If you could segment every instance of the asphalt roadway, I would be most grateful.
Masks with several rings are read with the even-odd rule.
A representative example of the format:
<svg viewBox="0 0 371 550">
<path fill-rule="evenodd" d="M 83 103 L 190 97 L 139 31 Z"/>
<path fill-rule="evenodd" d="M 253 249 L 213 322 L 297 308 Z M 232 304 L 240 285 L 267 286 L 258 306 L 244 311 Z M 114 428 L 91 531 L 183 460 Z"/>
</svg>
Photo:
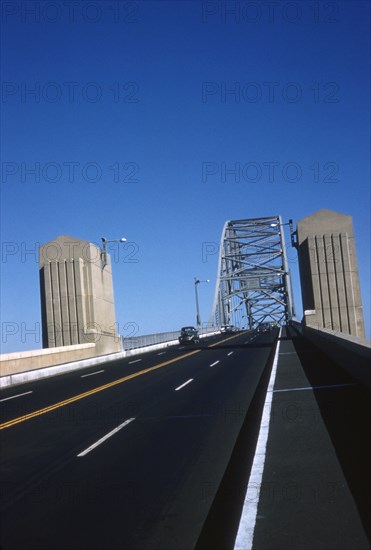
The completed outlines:
<svg viewBox="0 0 371 550">
<path fill-rule="evenodd" d="M 370 442 L 371 410 L 370 391 L 355 378 L 331 361 L 314 345 L 304 339 L 293 329 L 284 329 L 279 348 L 277 373 L 273 393 L 270 426 L 263 477 L 261 482 L 253 544 L 254 550 L 369 550 L 371 546 L 371 447 Z"/>
<path fill-rule="evenodd" d="M 232 454 L 236 441 L 261 382 L 268 374 L 277 331 L 264 335 L 247 332 L 207 338 L 198 346 L 177 346 L 128 358 L 1 391 L 0 466 L 1 545 L 4 550 L 98 549 L 103 550 L 189 550 L 195 547 Z"/>
</svg>

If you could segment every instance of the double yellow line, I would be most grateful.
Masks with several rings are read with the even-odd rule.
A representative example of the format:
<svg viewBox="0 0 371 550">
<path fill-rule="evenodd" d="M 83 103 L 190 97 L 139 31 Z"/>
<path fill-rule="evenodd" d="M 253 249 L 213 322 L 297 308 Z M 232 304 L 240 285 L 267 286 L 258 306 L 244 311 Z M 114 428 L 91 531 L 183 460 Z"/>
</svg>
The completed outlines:
<svg viewBox="0 0 371 550">
<path fill-rule="evenodd" d="M 88 391 L 77 395 L 44 408 L 35 411 L 0 424 L 0 430 L 2 430 L 36 417 L 68 405 L 105 390 L 123 383 L 127 381 L 148 373 L 166 366 L 170 364 L 200 352 L 202 350 L 198 349 L 176 358 L 171 359 L 154 366 L 137 372 L 121 378 Z M 221 343 L 236 337 L 237 335 L 233 336 L 209 346 L 211 348 Z"/>
</svg>

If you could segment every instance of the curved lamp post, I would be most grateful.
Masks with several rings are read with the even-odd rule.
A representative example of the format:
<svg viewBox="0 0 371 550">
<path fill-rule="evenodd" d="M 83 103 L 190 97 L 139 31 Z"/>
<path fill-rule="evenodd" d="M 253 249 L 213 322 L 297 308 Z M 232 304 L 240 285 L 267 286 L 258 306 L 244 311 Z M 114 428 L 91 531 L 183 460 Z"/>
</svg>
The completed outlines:
<svg viewBox="0 0 371 550">
<path fill-rule="evenodd" d="M 107 243 L 115 242 L 119 242 L 123 243 L 127 241 L 127 239 L 123 237 L 124 238 L 119 239 L 109 240 L 104 237 L 101 237 L 102 242 L 101 261 L 101 267 L 102 271 L 107 264 Z"/>
<path fill-rule="evenodd" d="M 195 277 L 194 280 L 195 289 L 196 309 L 196 323 L 199 328 L 201 325 L 201 321 L 199 309 L 198 290 L 198 285 L 201 283 L 209 283 L 210 281 L 209 279 L 205 280 L 199 280 L 199 279 Z"/>
</svg>

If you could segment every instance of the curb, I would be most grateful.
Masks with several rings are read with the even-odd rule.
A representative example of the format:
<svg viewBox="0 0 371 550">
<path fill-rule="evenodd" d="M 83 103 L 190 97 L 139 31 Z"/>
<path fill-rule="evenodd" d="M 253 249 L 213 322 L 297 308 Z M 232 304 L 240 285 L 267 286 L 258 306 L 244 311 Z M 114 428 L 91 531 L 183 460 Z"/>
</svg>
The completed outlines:
<svg viewBox="0 0 371 550">
<path fill-rule="evenodd" d="M 93 366 L 118 360 L 136 355 L 170 347 L 179 344 L 178 340 L 173 340 L 130 350 L 123 351 L 111 354 L 62 364 L 24 372 L 0 377 L 0 389 L 50 377 L 60 375 Z M 199 336 L 202 338 L 219 334 L 220 330 L 215 332 L 206 334 Z"/>
</svg>

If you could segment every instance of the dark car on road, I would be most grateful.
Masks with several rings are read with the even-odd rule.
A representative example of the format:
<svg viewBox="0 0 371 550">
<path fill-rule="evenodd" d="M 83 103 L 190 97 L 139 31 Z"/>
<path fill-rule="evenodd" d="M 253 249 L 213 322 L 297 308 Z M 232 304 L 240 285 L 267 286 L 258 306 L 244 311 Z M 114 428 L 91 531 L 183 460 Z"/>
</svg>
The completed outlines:
<svg viewBox="0 0 371 550">
<path fill-rule="evenodd" d="M 179 343 L 184 344 L 192 343 L 195 344 L 199 344 L 199 335 L 198 331 L 195 327 L 191 326 L 187 326 L 189 327 L 182 327 L 181 329 L 181 333 L 179 337 Z"/>
<path fill-rule="evenodd" d="M 271 330 L 271 324 L 268 322 L 263 322 L 258 325 L 257 330 L 258 333 L 263 333 L 270 332 Z"/>
</svg>

